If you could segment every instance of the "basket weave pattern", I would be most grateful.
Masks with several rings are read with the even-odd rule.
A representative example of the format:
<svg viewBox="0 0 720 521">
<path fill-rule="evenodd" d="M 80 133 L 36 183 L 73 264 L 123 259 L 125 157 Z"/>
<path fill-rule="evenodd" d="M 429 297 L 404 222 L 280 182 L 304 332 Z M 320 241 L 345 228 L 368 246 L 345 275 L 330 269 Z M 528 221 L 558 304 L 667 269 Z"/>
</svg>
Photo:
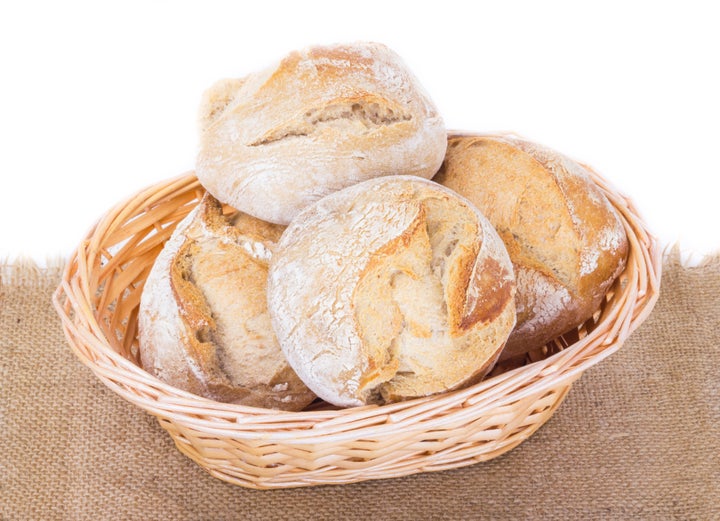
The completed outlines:
<svg viewBox="0 0 720 521">
<path fill-rule="evenodd" d="M 549 419 L 583 371 L 616 351 L 650 312 L 659 294 L 661 254 L 656 241 L 648 232 L 630 200 L 614 191 L 597 173 L 592 177 L 621 215 L 630 241 L 629 263 L 592 319 L 528 357 L 532 363 L 503 372 L 495 371 L 491 377 L 467 389 L 390 405 L 340 409 L 317 407 L 301 412 L 285 412 L 214 402 L 174 388 L 145 372 L 140 366 L 137 339 L 137 315 L 143 284 L 157 255 L 179 221 L 198 203 L 204 191 L 192 172 L 144 190 L 110 210 L 88 234 L 69 261 L 53 300 L 73 352 L 113 391 L 152 414 L 170 434 L 179 450 L 220 479 L 250 488 L 281 488 L 322 484 L 336 484 L 454 468 L 493 458 L 517 446 Z"/>
</svg>

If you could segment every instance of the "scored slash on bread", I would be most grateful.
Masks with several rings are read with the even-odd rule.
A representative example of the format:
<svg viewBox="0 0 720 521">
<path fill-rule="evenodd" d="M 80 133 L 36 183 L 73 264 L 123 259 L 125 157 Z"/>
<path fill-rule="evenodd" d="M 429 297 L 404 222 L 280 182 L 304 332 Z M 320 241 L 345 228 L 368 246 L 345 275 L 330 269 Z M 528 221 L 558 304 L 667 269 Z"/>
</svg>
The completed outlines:
<svg viewBox="0 0 720 521">
<path fill-rule="evenodd" d="M 291 53 L 274 66 L 239 79 L 221 80 L 204 92 L 199 115 L 200 147 L 196 164 L 196 173 L 206 189 L 221 201 L 256 217 L 285 225 L 307 205 L 334 191 L 378 176 L 404 174 L 431 178 L 440 166 L 446 147 L 446 131 L 441 117 L 426 92 L 398 55 L 383 45 L 375 43 L 357 43 L 348 45 L 318 46 Z"/>
<path fill-rule="evenodd" d="M 329 195 L 302 212 L 283 233 L 271 262 L 268 283 L 268 301 L 273 324 L 282 348 L 295 371 L 318 396 L 335 405 L 346 406 L 397 401 L 453 389 L 476 382 L 492 367 L 515 322 L 513 273 L 510 261 L 498 235 L 472 205 L 447 189 L 426 180 L 409 176 L 391 176 L 371 180 Z"/>
<path fill-rule="evenodd" d="M 280 237 L 284 227 L 263 222 L 241 213 L 225 217 L 219 202 L 207 193 L 200 203 L 176 229 L 158 258 L 146 282 L 141 301 L 139 319 L 142 362 L 146 370 L 177 387 L 215 400 L 253 406 L 300 411 L 316 397 L 300 380 L 284 359 L 271 326 L 265 298 L 267 273 L 273 243 Z"/>
<path fill-rule="evenodd" d="M 510 135 L 450 134 L 444 164 L 433 180 L 468 198 L 489 219 L 503 240 L 514 266 L 517 285 L 517 324 L 500 358 L 506 359 L 538 348 L 588 319 L 597 310 L 609 287 L 625 266 L 628 249 L 627 237 L 617 213 L 580 164 L 546 147 Z"/>
</svg>

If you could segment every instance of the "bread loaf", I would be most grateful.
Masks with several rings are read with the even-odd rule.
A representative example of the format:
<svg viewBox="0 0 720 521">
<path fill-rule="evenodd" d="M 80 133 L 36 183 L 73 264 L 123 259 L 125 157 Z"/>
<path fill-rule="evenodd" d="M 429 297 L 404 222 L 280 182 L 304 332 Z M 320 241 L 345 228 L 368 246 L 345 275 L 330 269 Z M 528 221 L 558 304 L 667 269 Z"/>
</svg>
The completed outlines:
<svg viewBox="0 0 720 521">
<path fill-rule="evenodd" d="M 196 167 L 198 177 L 207 190 L 221 201 L 263 220 L 286 225 L 305 206 L 331 192 L 374 177 L 395 174 L 407 174 L 431 178 L 440 166 L 446 148 L 446 134 L 441 117 L 420 84 L 397 55 L 382 44 L 359 43 L 311 48 L 291 53 L 278 64 L 244 78 L 219 81 L 204 94 L 199 114 L 200 146 Z"/>
<path fill-rule="evenodd" d="M 274 329 L 290 364 L 309 387 L 326 401 L 342 406 L 392 402 L 453 389 L 476 382 L 492 367 L 515 322 L 513 274 L 511 264 L 502 242 L 486 219 L 467 201 L 434 182 L 411 176 L 391 176 L 370 180 L 329 195 L 301 212 L 282 235 L 271 262 L 268 280 L 268 301 Z"/>
<path fill-rule="evenodd" d="M 622 224 L 615 210 L 597 186 L 592 182 L 583 166 L 559 153 L 529 141 L 510 136 L 468 135 L 450 135 L 444 164 L 434 180 L 466 197 L 486 215 L 504 241 L 514 266 L 517 285 L 517 324 L 502 355 L 504 359 L 536 349 L 591 317 L 598 308 L 608 288 L 624 267 L 628 248 L 627 238 Z"/>
<path fill-rule="evenodd" d="M 273 243 L 280 237 L 283 227 L 263 222 L 241 213 L 228 218 L 223 216 L 221 204 L 207 194 L 198 206 L 178 226 L 158 257 L 144 286 L 139 310 L 139 335 L 141 359 L 144 369 L 176 387 L 218 401 L 268 408 L 300 410 L 316 398 L 288 365 L 273 333 L 266 305 L 267 268 Z"/>
</svg>

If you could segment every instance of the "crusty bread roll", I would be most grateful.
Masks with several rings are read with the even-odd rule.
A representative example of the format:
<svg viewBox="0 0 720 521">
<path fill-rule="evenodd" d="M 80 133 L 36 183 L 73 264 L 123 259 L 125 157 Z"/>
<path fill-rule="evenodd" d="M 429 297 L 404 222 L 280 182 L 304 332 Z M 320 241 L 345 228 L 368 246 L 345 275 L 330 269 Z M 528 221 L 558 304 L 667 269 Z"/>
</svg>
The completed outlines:
<svg viewBox="0 0 720 521">
<path fill-rule="evenodd" d="M 590 318 L 598 308 L 611 283 L 624 268 L 628 247 L 626 234 L 617 213 L 580 164 L 548 148 L 511 136 L 469 135 L 450 135 L 444 164 L 434 180 L 466 197 L 485 214 L 503 239 L 514 265 L 517 287 L 517 324 L 500 358 L 505 359 L 537 348 Z"/>
<path fill-rule="evenodd" d="M 305 383 L 325 401 L 341 406 L 391 402 L 440 392 L 476 382 L 492 367 L 515 322 L 513 273 L 510 261 L 501 240 L 487 220 L 466 200 L 436 183 L 412 176 L 389 176 L 364 182 L 325 197 L 299 214 L 282 235 L 272 259 L 268 279 L 268 299 L 273 325 L 287 359 Z"/>
<path fill-rule="evenodd" d="M 286 224 L 308 204 L 334 191 L 374 177 L 395 174 L 407 174 L 431 178 L 442 163 L 447 142 L 443 121 L 428 96 L 398 55 L 379 43 L 316 47 L 291 53 L 275 66 L 241 79 L 221 80 L 204 94 L 199 114 L 200 146 L 196 167 L 198 177 L 207 190 L 222 202 L 266 221 Z"/>
<path fill-rule="evenodd" d="M 214 400 L 268 408 L 300 410 L 316 398 L 288 365 L 273 333 L 266 303 L 266 279 L 272 244 L 280 237 L 283 227 L 266 223 L 241 213 L 225 218 L 220 203 L 207 194 L 198 206 L 178 226 L 158 257 L 144 286 L 139 313 L 139 339 L 142 364 L 146 370 L 174 386 Z"/>
</svg>

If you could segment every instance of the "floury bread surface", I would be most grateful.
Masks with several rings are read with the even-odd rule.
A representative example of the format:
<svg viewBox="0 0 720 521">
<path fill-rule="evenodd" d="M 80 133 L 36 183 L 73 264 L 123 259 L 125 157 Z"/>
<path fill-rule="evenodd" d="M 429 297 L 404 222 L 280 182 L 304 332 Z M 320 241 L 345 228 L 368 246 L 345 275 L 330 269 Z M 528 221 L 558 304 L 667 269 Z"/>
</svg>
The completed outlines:
<svg viewBox="0 0 720 521">
<path fill-rule="evenodd" d="M 204 94 L 199 114 L 200 148 L 196 165 L 197 175 L 207 190 L 221 201 L 266 221 L 286 224 L 307 205 L 332 192 L 377 176 L 405 174 L 431 178 L 441 165 L 447 142 L 443 121 L 434 105 L 417 80 L 397 55 L 385 46 L 377 43 L 359 43 L 347 45 L 321 46 L 293 52 L 276 65 L 243 78 L 219 81 Z"/>
<path fill-rule="evenodd" d="M 207 194 L 198 206 L 180 223 L 156 260 L 143 290 L 139 315 L 140 357 L 145 369 L 173 386 L 214 400 L 267 408 L 301 410 L 316 397 L 301 381 L 287 363 L 273 332 L 266 304 L 266 280 L 272 245 L 282 233 L 283 227 L 261 221 L 239 212 L 229 218 L 223 217 L 221 204 Z"/>
<path fill-rule="evenodd" d="M 502 238 L 513 262 L 517 285 L 517 324 L 500 358 L 506 359 L 537 348 L 590 318 L 598 308 L 610 285 L 624 268 L 628 249 L 627 237 L 617 213 L 583 166 L 559 153 L 535 143 L 512 136 L 470 135 L 450 135 L 444 165 L 434 180 L 466 197 L 480 209 L 495 227 Z"/>
<path fill-rule="evenodd" d="M 339 406 L 354 406 L 370 403 L 386 403 L 445 391 L 474 383 L 491 369 L 515 322 L 513 271 L 503 244 L 487 220 L 469 202 L 433 182 L 410 176 L 390 176 L 367 181 L 327 196 L 302 212 L 287 228 L 277 246 L 268 277 L 268 301 L 274 328 L 289 362 L 307 385 L 325 400 Z"/>
</svg>

